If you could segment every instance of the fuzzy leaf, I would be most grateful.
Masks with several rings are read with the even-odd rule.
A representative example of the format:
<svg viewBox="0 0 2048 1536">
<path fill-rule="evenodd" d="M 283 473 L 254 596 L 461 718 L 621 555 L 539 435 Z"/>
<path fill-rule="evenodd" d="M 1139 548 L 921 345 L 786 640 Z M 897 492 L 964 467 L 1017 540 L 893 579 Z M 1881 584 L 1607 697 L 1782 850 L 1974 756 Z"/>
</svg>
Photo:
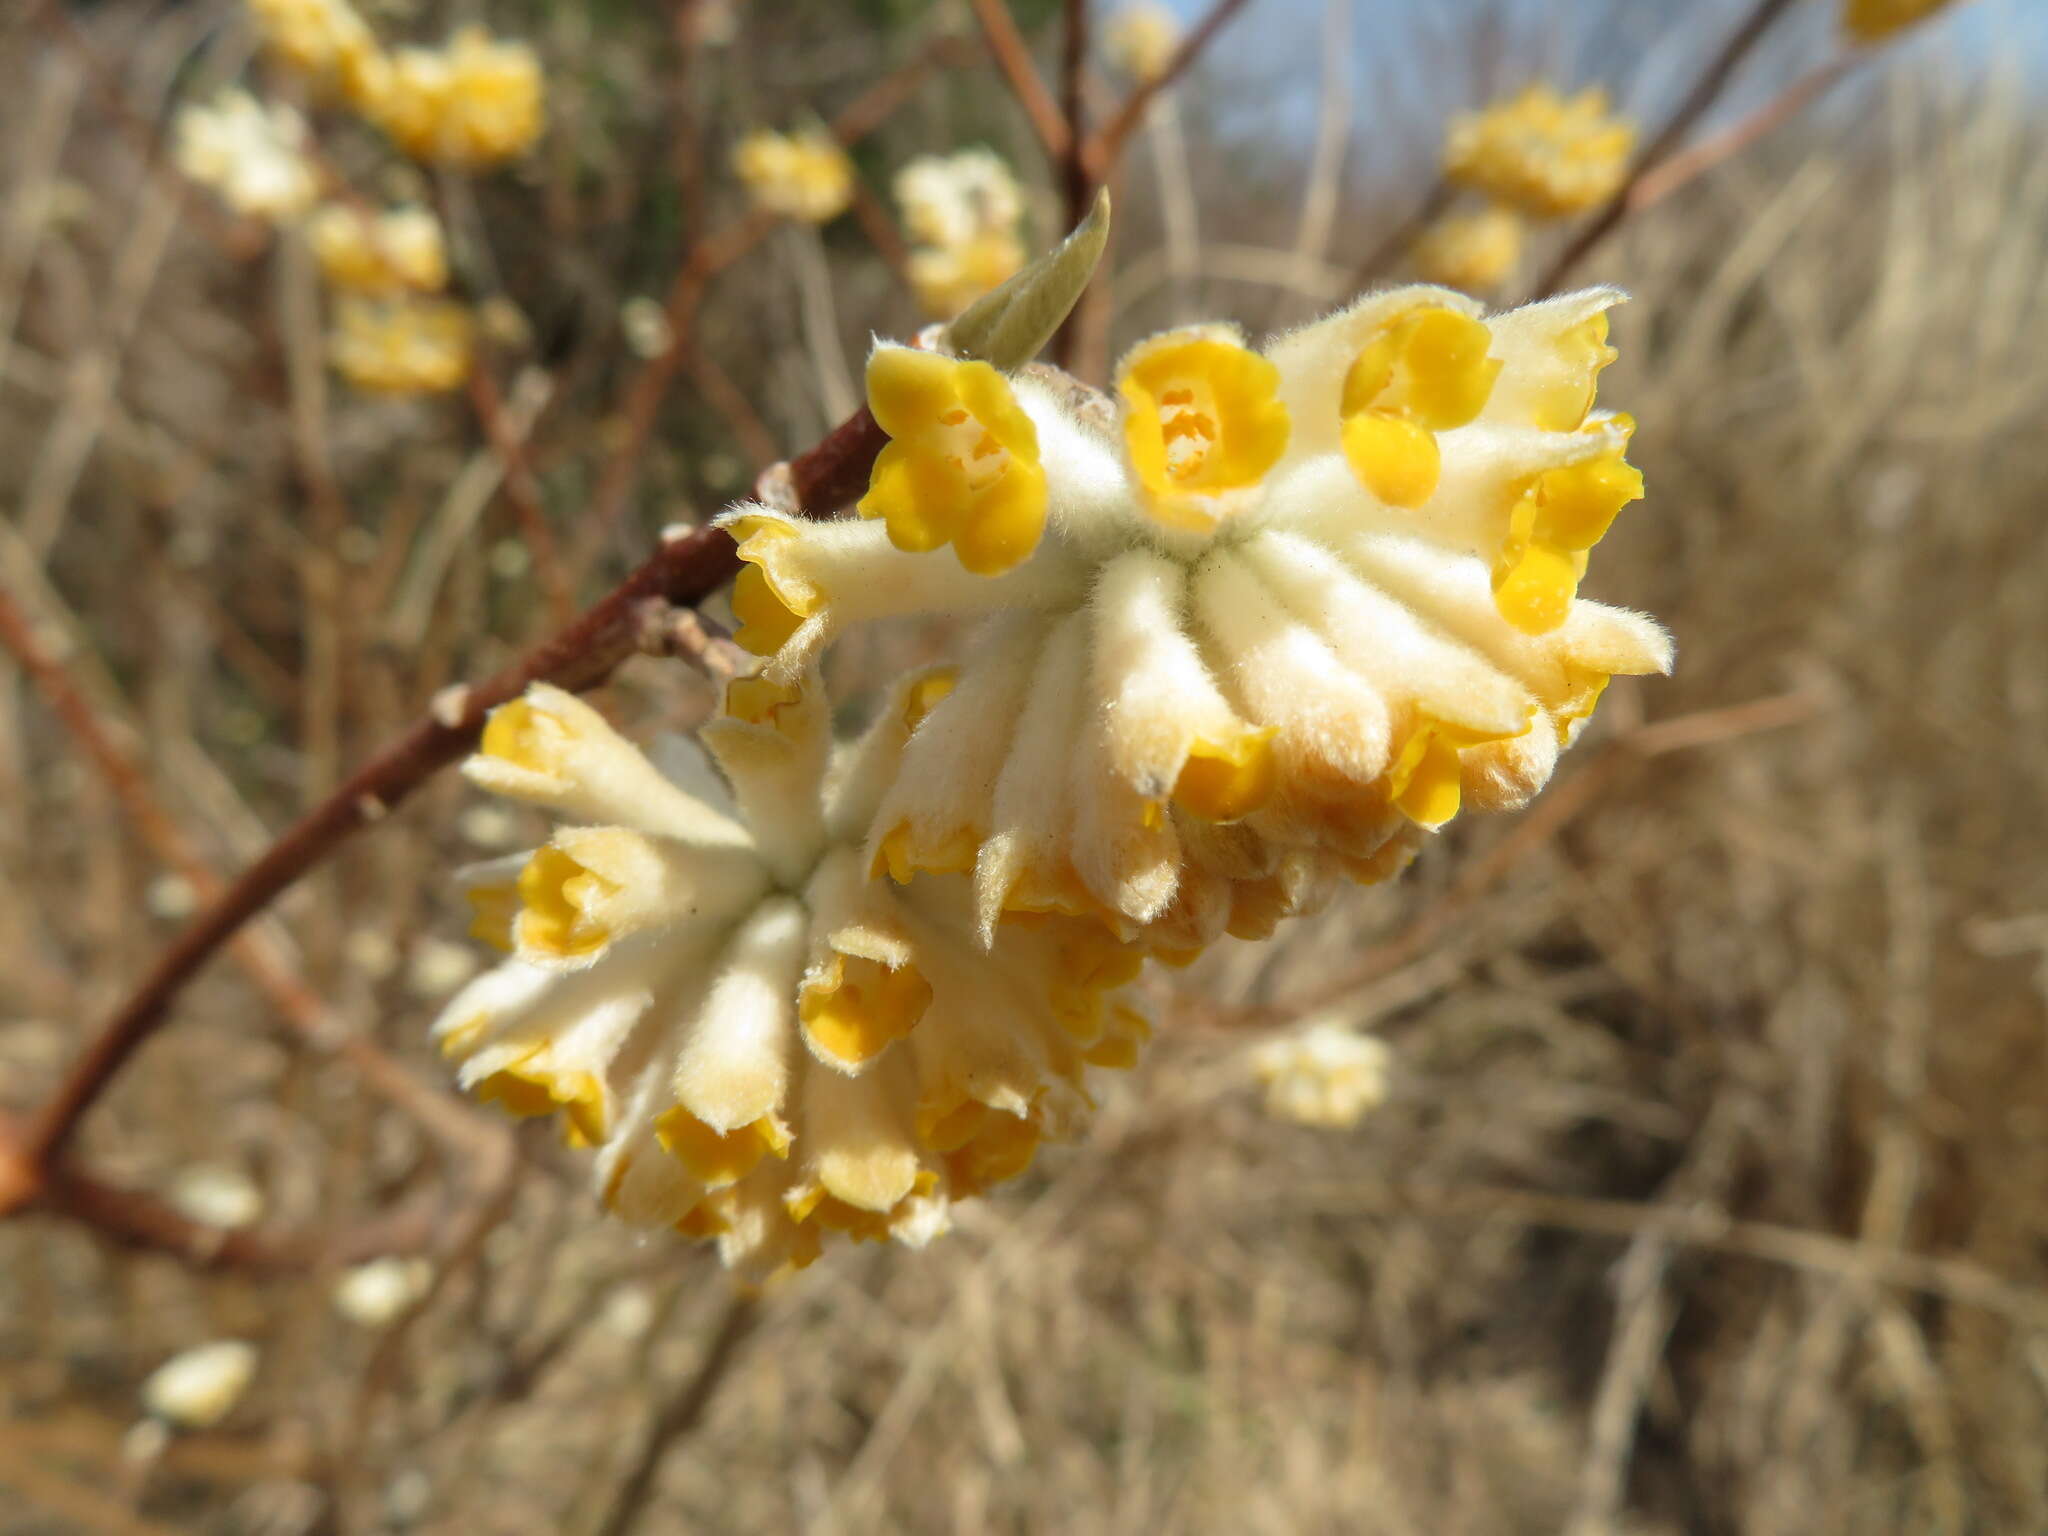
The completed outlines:
<svg viewBox="0 0 2048 1536">
<path fill-rule="evenodd" d="M 1106 245 L 1110 221 L 1110 197 L 1104 187 L 1086 218 L 1061 244 L 976 301 L 947 327 L 942 345 L 957 355 L 986 361 L 1002 372 L 1010 372 L 1031 360 L 1051 338 L 1077 302 L 1093 274 Z"/>
</svg>

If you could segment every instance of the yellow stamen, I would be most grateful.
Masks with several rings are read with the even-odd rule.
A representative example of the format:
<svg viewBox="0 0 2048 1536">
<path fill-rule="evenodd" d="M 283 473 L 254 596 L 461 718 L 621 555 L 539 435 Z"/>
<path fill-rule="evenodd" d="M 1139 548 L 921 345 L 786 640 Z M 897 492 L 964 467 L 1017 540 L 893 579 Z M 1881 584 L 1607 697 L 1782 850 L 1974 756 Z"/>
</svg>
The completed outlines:
<svg viewBox="0 0 2048 1536">
<path fill-rule="evenodd" d="M 870 871 L 870 879 L 885 871 L 896 884 L 907 884 L 919 873 L 941 874 L 964 873 L 974 868 L 982 838 L 978 830 L 967 826 L 956 827 L 935 840 L 916 841 L 913 826 L 907 821 L 896 824 L 880 841 Z"/>
<path fill-rule="evenodd" d="M 914 732 L 934 707 L 950 694 L 957 682 L 958 670 L 953 667 L 942 667 L 917 680 L 910 688 L 903 707 L 902 716 L 905 729 Z"/>
<path fill-rule="evenodd" d="M 1388 794 L 1396 806 L 1413 821 L 1427 827 L 1439 827 L 1456 816 L 1461 806 L 1461 750 L 1500 737 L 1421 716 L 1387 773 Z"/>
<path fill-rule="evenodd" d="M 1126 450 L 1151 515 L 1166 526 L 1201 532 L 1211 531 L 1229 511 L 1227 496 L 1256 487 L 1285 451 L 1291 432 L 1290 416 L 1278 397 L 1279 371 L 1266 358 L 1220 335 L 1173 333 L 1140 346 L 1127 361 L 1117 383 L 1123 402 Z"/>
</svg>

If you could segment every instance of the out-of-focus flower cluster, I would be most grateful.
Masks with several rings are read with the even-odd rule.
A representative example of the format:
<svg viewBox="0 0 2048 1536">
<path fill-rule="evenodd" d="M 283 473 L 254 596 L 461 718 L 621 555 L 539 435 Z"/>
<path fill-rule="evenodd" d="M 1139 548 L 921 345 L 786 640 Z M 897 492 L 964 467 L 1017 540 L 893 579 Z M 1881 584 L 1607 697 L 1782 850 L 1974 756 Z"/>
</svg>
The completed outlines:
<svg viewBox="0 0 2048 1536">
<path fill-rule="evenodd" d="M 1447 183 L 1485 199 L 1478 210 L 1449 213 L 1424 232 L 1410 253 L 1417 272 L 1429 281 L 1481 292 L 1497 289 L 1512 277 L 1520 261 L 1526 222 L 1555 220 L 1586 211 L 1612 196 L 1622 183 L 1636 134 L 1632 123 L 1611 113 L 1605 91 L 1590 87 L 1569 98 L 1540 81 L 1484 110 L 1454 117 L 1447 131 L 1442 164 Z"/>
<path fill-rule="evenodd" d="M 1010 168 L 989 149 L 971 148 L 945 156 L 921 156 L 905 165 L 895 179 L 894 192 L 913 246 L 909 263 L 910 280 L 919 301 L 933 318 L 949 319 L 1016 273 L 1026 260 L 1021 230 L 1024 209 L 1022 192 Z"/>
<path fill-rule="evenodd" d="M 787 134 L 765 129 L 749 133 L 735 147 L 732 166 L 758 209 L 811 225 L 827 223 L 848 208 L 854 194 L 855 174 L 851 161 L 833 136 L 821 128 L 810 128 Z"/>
<path fill-rule="evenodd" d="M 181 170 L 245 216 L 302 232 L 334 297 L 330 357 L 337 371 L 363 391 L 404 395 L 459 388 L 470 372 L 476 324 L 467 306 L 442 296 L 451 276 L 443 228 L 433 213 L 422 207 L 372 208 L 342 187 L 323 187 L 333 176 L 315 161 L 307 121 L 289 105 L 264 105 L 245 90 L 229 87 L 209 103 L 188 104 L 177 114 L 175 159 Z M 407 155 L 431 163 L 478 170 L 514 158 L 533 145 L 543 126 L 543 88 L 538 61 L 530 47 L 466 26 L 439 48 L 409 46 L 386 52 L 348 0 L 248 0 L 248 11 L 270 58 L 380 130 Z"/>
<path fill-rule="evenodd" d="M 1162 76 L 1181 43 L 1182 33 L 1178 17 L 1158 0 L 1134 0 L 1111 17 L 1102 33 L 1105 51 L 1117 70 L 1133 80 L 1149 82 Z"/>
</svg>

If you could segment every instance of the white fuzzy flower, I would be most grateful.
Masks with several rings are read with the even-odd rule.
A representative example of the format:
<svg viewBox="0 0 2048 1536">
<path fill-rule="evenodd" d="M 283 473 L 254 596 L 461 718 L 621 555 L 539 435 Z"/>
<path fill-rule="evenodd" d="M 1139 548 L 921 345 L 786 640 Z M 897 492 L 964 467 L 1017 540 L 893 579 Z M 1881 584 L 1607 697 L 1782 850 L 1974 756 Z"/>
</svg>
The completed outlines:
<svg viewBox="0 0 2048 1536">
<path fill-rule="evenodd" d="M 941 670 L 903 679 L 863 737 L 834 748 L 822 689 L 807 675 L 794 690 L 742 678 L 701 738 L 724 777 L 678 742 L 666 775 L 576 697 L 544 686 L 494 712 L 466 773 L 481 787 L 550 809 L 565 822 L 541 850 L 480 868 L 468 880 L 478 935 L 512 954 L 452 1000 L 434 1030 L 470 1090 L 520 1116 L 562 1112 L 570 1141 L 597 1147 L 595 1175 L 603 1203 L 626 1220 L 717 1238 L 727 1262 L 755 1273 L 814 1258 L 825 1231 L 921 1244 L 945 1226 L 948 1203 L 1024 1169 L 1042 1136 L 1063 1132 L 1085 1108 L 1084 1067 L 1129 1065 L 1149 1026 L 1113 994 L 1140 962 L 1097 926 L 1053 919 L 1012 926 L 992 953 L 981 947 L 961 881 L 924 881 L 907 891 L 868 878 L 860 842 L 881 791 L 896 778 L 904 741 L 952 680 Z"/>
<path fill-rule="evenodd" d="M 308 134 L 304 118 L 284 104 L 263 105 L 247 91 L 231 87 L 221 90 L 210 103 L 185 105 L 176 113 L 174 159 L 183 174 L 211 189 L 239 213 L 277 223 L 296 218 L 314 204 L 318 182 L 302 150 Z"/>
<path fill-rule="evenodd" d="M 424 1258 L 388 1256 L 359 1264 L 345 1271 L 335 1284 L 331 1295 L 336 1309 L 346 1318 L 367 1329 L 386 1326 L 426 1294 L 433 1277 L 432 1265 Z"/>
<path fill-rule="evenodd" d="M 922 306 L 936 318 L 950 318 L 1022 268 L 1026 254 L 1020 232 L 1023 210 L 1022 191 L 1009 167 L 987 148 L 969 148 L 946 156 L 928 155 L 911 160 L 897 175 L 893 188 L 914 246 L 909 259 L 909 278 Z"/>
<path fill-rule="evenodd" d="M 902 882 L 918 872 L 969 874 L 984 939 L 1007 913 L 1090 914 L 1164 952 L 1194 952 L 1223 932 L 1255 937 L 1319 900 L 1337 878 L 1382 879 L 1459 810 L 1517 808 L 1541 787 L 1611 675 L 1667 671 L 1670 642 L 1650 619 L 1576 597 L 1587 551 L 1641 484 L 1623 457 L 1632 422 L 1591 408 L 1615 290 L 1576 293 L 1495 317 L 1451 290 L 1414 287 L 1373 295 L 1256 353 L 1228 326 L 1191 327 L 1142 342 L 1120 368 L 1118 417 L 1024 375 L 1008 382 L 984 365 L 886 345 L 870 360 L 869 403 L 890 441 L 855 522 L 811 523 L 753 506 L 728 514 L 746 564 L 733 595 L 741 643 L 770 657 L 760 683 L 793 691 L 820 648 L 851 623 L 915 614 L 989 615 L 964 657 L 957 686 L 919 727 L 878 813 L 868 858 Z"/>
<path fill-rule="evenodd" d="M 170 1358 L 144 1381 L 140 1394 L 145 1410 L 177 1428 L 206 1429 L 220 1423 L 236 1406 L 252 1381 L 258 1361 L 257 1347 L 245 1341 L 227 1340 L 197 1346 Z"/>
<path fill-rule="evenodd" d="M 1265 1110 L 1273 1117 L 1304 1125 L 1333 1129 L 1351 1127 L 1386 1098 L 1389 1053 L 1383 1041 L 1334 1022 L 1322 1021 L 1260 1044 L 1248 1054 L 1252 1072 L 1265 1087 Z"/>
<path fill-rule="evenodd" d="M 197 1222 L 227 1231 L 253 1225 L 262 1216 L 264 1205 L 262 1193 L 248 1177 L 237 1169 L 209 1164 L 196 1164 L 179 1171 L 171 1183 L 169 1201 L 177 1210 Z"/>
</svg>

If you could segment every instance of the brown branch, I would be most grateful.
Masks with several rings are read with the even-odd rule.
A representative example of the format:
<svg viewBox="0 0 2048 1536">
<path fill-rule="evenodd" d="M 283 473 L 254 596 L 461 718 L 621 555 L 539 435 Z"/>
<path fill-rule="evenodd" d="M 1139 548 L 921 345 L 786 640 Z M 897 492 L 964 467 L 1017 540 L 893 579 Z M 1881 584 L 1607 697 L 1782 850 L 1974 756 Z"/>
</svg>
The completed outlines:
<svg viewBox="0 0 2048 1536">
<path fill-rule="evenodd" d="M 1048 158 L 1058 163 L 1066 160 L 1074 142 L 1068 114 L 1064 113 L 1033 62 L 1030 50 L 1009 11 L 1007 0 L 972 0 L 973 8 L 990 53 L 1003 74 Z"/>
<path fill-rule="evenodd" d="M 721 529 L 701 528 L 669 536 L 637 570 L 569 627 L 479 684 L 451 689 L 421 718 L 282 834 L 161 956 L 72 1067 L 52 1098 L 0 1160 L 0 1216 L 23 1203 L 49 1174 L 81 1118 L 137 1050 L 164 1022 L 180 990 L 247 922 L 357 830 L 382 819 L 426 779 L 473 749 L 488 711 L 542 680 L 577 692 L 596 686 L 637 649 L 646 628 L 645 606 L 650 598 L 689 607 L 721 588 L 739 568 L 733 540 Z M 797 507 L 815 515 L 830 513 L 858 495 L 885 437 L 864 409 L 789 466 L 788 481 Z M 334 1047 L 381 1092 L 414 1100 L 422 1094 L 445 1113 L 466 1111 L 430 1091 L 361 1036 L 349 1035 Z M 31 634 L 17 623 L 14 638 Z"/>
<path fill-rule="evenodd" d="M 1456 195 L 1456 188 L 1440 175 L 1419 205 L 1400 222 L 1363 258 L 1354 274 L 1351 284 L 1354 291 L 1362 291 L 1371 283 L 1386 275 L 1411 249 L 1419 238 L 1450 206 Z"/>
<path fill-rule="evenodd" d="M 621 1536 L 633 1529 L 654 1491 L 656 1479 L 667 1453 L 696 1427 L 735 1360 L 740 1347 L 759 1322 L 759 1301 L 744 1292 L 730 1300 L 696 1370 L 649 1426 L 636 1457 L 597 1530 L 597 1536 Z"/>
<path fill-rule="evenodd" d="M 1556 294 L 1580 263 L 1618 227 L 1630 210 L 1630 201 L 1638 182 L 1670 156 L 1686 135 L 1720 97 L 1739 67 L 1775 21 L 1796 0 L 1759 0 L 1703 71 L 1660 132 L 1641 153 L 1622 184 L 1593 218 L 1579 229 L 1532 290 L 1532 300 Z"/>
<path fill-rule="evenodd" d="M 1706 171 L 1734 156 L 1800 113 L 1870 56 L 1864 52 L 1842 54 L 1808 72 L 1727 129 L 1645 170 L 1629 193 L 1627 212 L 1632 215 L 1660 201 Z"/>
<path fill-rule="evenodd" d="M 503 467 L 503 487 L 529 554 L 553 623 L 559 626 L 570 621 L 575 612 L 573 586 L 557 540 L 548 524 L 540 488 L 521 433 L 509 421 L 500 390 L 488 369 L 479 361 L 469 375 L 469 393 L 473 409 Z"/>
<path fill-rule="evenodd" d="M 1067 148 L 1060 156 L 1066 211 L 1064 228 L 1076 228 L 1086 215 L 1095 190 L 1087 156 L 1088 133 L 1085 98 L 1085 67 L 1089 35 L 1088 0 L 1064 0 L 1064 20 L 1060 66 L 1061 97 L 1060 105 L 1067 133 Z"/>
<path fill-rule="evenodd" d="M 195 1221 L 149 1194 L 115 1187 L 64 1166 L 51 1171 L 32 1209 L 80 1221 L 123 1246 L 168 1254 L 195 1268 L 282 1272 L 345 1266 L 385 1255 L 422 1253 L 432 1248 L 447 1222 L 446 1199 L 434 1190 L 338 1231 L 327 1222 L 306 1231 L 265 1226 L 230 1230 Z"/>
<path fill-rule="evenodd" d="M 1221 28 L 1246 4 L 1246 0 L 1218 0 L 1186 36 L 1159 74 L 1134 86 L 1110 121 L 1088 141 L 1087 158 L 1095 184 L 1107 180 L 1129 137 L 1139 126 L 1155 95 L 1171 86 L 1193 64 Z"/>
</svg>

